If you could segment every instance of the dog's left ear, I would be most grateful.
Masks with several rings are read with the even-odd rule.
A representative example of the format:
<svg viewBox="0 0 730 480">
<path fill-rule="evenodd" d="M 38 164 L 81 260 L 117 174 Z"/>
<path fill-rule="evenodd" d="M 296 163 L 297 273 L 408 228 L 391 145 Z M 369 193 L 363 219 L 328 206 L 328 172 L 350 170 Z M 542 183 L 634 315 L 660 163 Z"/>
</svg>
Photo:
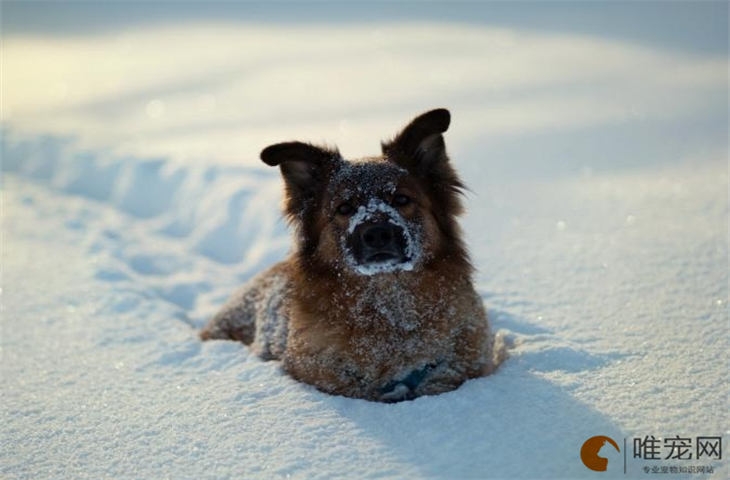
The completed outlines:
<svg viewBox="0 0 730 480">
<path fill-rule="evenodd" d="M 391 141 L 382 143 L 383 154 L 391 161 L 404 167 L 414 174 L 426 176 L 448 162 L 444 140 L 442 134 L 448 129 L 450 122 L 450 112 L 445 109 L 435 109 L 420 115 L 413 120 Z"/>
</svg>

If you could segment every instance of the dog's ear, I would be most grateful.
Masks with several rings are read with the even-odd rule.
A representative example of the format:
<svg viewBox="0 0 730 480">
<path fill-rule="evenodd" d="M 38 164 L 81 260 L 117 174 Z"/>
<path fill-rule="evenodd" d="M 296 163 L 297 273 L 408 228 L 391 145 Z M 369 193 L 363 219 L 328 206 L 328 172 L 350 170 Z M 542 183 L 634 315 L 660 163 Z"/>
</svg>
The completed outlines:
<svg viewBox="0 0 730 480">
<path fill-rule="evenodd" d="M 398 134 L 392 141 L 382 144 L 383 153 L 387 160 L 407 169 L 411 174 L 421 179 L 437 206 L 435 213 L 438 222 L 442 225 L 443 231 L 455 239 L 458 238 L 457 231 L 453 218 L 463 211 L 459 195 L 465 187 L 450 163 L 446 150 L 442 133 L 448 129 L 450 122 L 450 112 L 445 109 L 436 109 L 425 113 L 417 117 Z"/>
<path fill-rule="evenodd" d="M 448 159 L 442 134 L 448 129 L 450 122 L 450 112 L 445 109 L 435 109 L 420 115 L 410 122 L 392 141 L 382 143 L 383 154 L 391 161 L 404 167 L 414 174 L 426 176 L 431 172 L 438 169 L 440 165 L 448 163 Z"/>
<path fill-rule="evenodd" d="M 304 142 L 286 142 L 272 145 L 265 148 L 260 155 L 261 160 L 269 166 L 279 166 L 286 185 L 288 201 L 286 210 L 291 214 L 295 214 L 307 200 L 315 196 L 327 182 L 327 178 L 339 158 L 339 152 L 319 147 Z"/>
</svg>

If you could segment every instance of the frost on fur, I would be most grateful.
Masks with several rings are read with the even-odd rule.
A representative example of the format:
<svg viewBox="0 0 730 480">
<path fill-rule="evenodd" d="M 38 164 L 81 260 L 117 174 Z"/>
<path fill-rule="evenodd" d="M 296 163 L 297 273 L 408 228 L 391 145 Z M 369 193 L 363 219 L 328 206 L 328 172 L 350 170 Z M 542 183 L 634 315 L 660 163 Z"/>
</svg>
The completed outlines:
<svg viewBox="0 0 730 480">
<path fill-rule="evenodd" d="M 296 232 L 293 256 L 253 279 L 226 304 L 201 334 L 203 338 L 232 338 L 248 344 L 261 357 L 281 359 L 288 374 L 325 392 L 380 401 L 396 401 L 452 390 L 468 379 L 492 373 L 503 356 L 503 348 L 493 340 L 482 302 L 471 284 L 472 270 L 456 219 L 462 210 L 459 196 L 462 185 L 447 156 L 442 135 L 451 120 L 448 111 L 440 109 L 419 116 L 383 148 L 383 156 L 346 162 L 336 150 L 293 141 L 270 146 L 262 152 L 263 162 L 280 167 L 285 184 L 285 212 Z"/>
<path fill-rule="evenodd" d="M 285 352 L 288 321 L 285 308 L 285 301 L 289 286 L 289 278 L 284 269 L 275 267 L 260 274 L 236 291 L 201 333 L 201 339 L 234 339 L 250 345 L 253 351 L 264 359 L 279 359 Z"/>
<path fill-rule="evenodd" d="M 403 262 L 398 262 L 393 260 L 366 264 L 358 264 L 349 252 L 345 253 L 345 257 L 349 266 L 358 273 L 364 275 L 373 275 L 401 270 L 406 271 L 412 271 L 420 259 L 422 253 L 421 248 L 420 230 L 417 224 L 407 222 L 396 209 L 380 200 L 370 199 L 367 205 L 359 206 L 357 212 L 350 218 L 347 233 L 352 234 L 358 226 L 372 220 L 376 213 L 381 212 L 385 217 L 387 222 L 402 228 L 406 244 L 404 250 L 407 260 Z M 345 243 L 346 236 L 342 235 L 341 243 Z M 346 252 L 346 248 L 343 244 L 342 249 Z"/>
</svg>

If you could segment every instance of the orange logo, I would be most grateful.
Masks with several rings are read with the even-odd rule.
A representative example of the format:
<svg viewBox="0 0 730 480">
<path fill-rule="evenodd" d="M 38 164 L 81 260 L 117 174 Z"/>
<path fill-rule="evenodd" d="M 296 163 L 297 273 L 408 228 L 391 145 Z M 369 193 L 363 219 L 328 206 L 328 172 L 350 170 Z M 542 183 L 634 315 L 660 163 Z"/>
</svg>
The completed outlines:
<svg viewBox="0 0 730 480">
<path fill-rule="evenodd" d="M 620 449 L 614 440 L 605 436 L 594 436 L 585 441 L 581 448 L 580 455 L 582 461 L 587 468 L 596 471 L 606 471 L 608 462 L 608 458 L 599 457 L 598 453 L 604 445 L 608 442 L 620 453 Z"/>
</svg>

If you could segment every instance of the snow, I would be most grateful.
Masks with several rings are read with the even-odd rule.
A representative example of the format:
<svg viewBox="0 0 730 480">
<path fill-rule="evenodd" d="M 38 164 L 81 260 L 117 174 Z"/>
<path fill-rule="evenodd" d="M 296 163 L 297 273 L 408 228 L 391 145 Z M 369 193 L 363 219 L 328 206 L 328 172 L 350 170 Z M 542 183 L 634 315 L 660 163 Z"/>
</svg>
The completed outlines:
<svg viewBox="0 0 730 480">
<path fill-rule="evenodd" d="M 212 25 L 161 27 L 45 39 L 40 33 L 3 38 L 2 273 L 0 475 L 4 478 L 582 478 L 594 476 L 578 458 L 582 443 L 591 436 L 608 435 L 622 448 L 632 437 L 722 435 L 728 445 L 728 250 L 727 57 L 690 53 L 590 36 L 451 24 L 449 23 L 296 27 Z M 391 405 L 326 395 L 285 375 L 277 361 L 264 361 L 242 344 L 222 341 L 200 342 L 196 332 L 239 286 L 286 255 L 292 241 L 279 212 L 282 185 L 277 172 L 255 160 L 262 146 L 292 138 L 337 143 L 347 157 L 377 153 L 379 141 L 393 134 L 416 114 L 438 105 L 451 107 L 454 122 L 444 137 L 452 159 L 470 189 L 462 224 L 476 270 L 476 284 L 494 326 L 511 343 L 510 358 L 491 376 L 470 381 L 455 391 Z M 607 476 L 623 477 L 622 455 L 608 445 L 600 453 L 609 459 Z M 700 460 L 685 465 L 714 465 L 715 473 L 701 478 L 728 478 L 728 463 Z M 644 464 L 629 453 L 629 477 L 645 477 Z"/>
<path fill-rule="evenodd" d="M 394 260 L 362 264 L 356 262 L 352 255 L 348 255 L 347 260 L 350 267 L 360 274 L 370 276 L 381 273 L 399 271 L 412 271 L 421 259 L 422 254 L 421 241 L 421 234 L 416 224 L 409 224 L 395 208 L 377 199 L 371 199 L 367 205 L 360 205 L 357 210 L 351 217 L 346 231 L 351 234 L 359 225 L 372 219 L 377 212 L 383 213 L 386 217 L 388 222 L 401 228 L 404 236 L 406 261 Z M 347 248 L 343 245 L 342 251 L 347 251 Z M 341 242 L 346 242 L 344 237 Z"/>
</svg>

